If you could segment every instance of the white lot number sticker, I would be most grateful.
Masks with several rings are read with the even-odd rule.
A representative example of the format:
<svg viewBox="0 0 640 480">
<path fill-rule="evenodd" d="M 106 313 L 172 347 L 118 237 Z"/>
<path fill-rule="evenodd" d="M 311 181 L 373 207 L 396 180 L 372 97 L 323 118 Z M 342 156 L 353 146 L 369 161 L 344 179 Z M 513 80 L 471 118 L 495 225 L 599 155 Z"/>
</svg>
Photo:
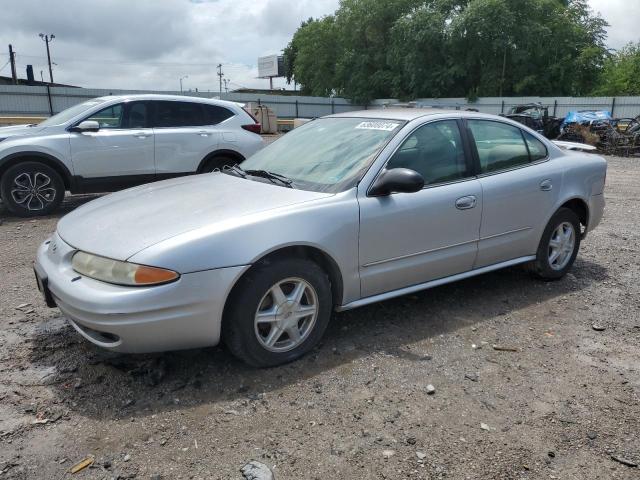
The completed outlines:
<svg viewBox="0 0 640 480">
<path fill-rule="evenodd" d="M 392 122 L 370 121 L 366 121 L 359 124 L 354 128 L 358 129 L 377 130 L 392 131 L 400 125 Z"/>
</svg>

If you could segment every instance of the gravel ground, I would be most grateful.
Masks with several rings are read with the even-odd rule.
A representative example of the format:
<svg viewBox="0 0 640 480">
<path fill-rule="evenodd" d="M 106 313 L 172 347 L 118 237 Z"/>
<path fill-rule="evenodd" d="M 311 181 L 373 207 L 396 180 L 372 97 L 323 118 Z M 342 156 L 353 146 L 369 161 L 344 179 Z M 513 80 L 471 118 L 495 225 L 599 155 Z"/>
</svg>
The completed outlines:
<svg viewBox="0 0 640 480">
<path fill-rule="evenodd" d="M 640 478 L 640 468 L 632 466 L 640 461 L 640 159 L 609 158 L 607 209 L 603 224 L 587 238 L 571 274 L 561 281 L 547 283 L 534 280 L 517 267 L 334 316 L 322 345 L 310 355 L 288 366 L 255 371 L 234 359 L 223 347 L 155 355 L 116 355 L 93 346 L 77 335 L 55 309 L 46 309 L 35 287 L 31 265 L 37 245 L 55 228 L 57 218 L 93 197 L 70 196 L 59 215 L 33 220 L 18 219 L 0 211 L 0 293 L 0 478 L 126 478 L 241 479 L 240 468 L 252 458 L 272 467 L 276 479 L 605 479 Z M 69 468 L 89 455 L 94 457 L 94 464 L 72 476 Z"/>
</svg>

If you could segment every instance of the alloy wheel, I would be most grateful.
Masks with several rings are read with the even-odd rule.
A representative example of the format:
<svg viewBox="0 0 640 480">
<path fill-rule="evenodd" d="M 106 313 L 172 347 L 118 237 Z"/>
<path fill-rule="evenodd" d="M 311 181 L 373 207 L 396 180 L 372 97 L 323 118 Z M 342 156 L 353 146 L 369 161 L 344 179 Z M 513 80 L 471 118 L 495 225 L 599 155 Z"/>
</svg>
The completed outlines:
<svg viewBox="0 0 640 480">
<path fill-rule="evenodd" d="M 44 173 L 35 171 L 37 172 L 25 172 L 21 173 L 14 178 L 11 187 L 10 193 L 14 202 L 29 211 L 38 211 L 43 210 L 54 201 L 57 193 L 49 176 Z"/>
<path fill-rule="evenodd" d="M 262 298 L 255 314 L 254 326 L 256 336 L 262 347 L 271 352 L 286 352 L 292 350 L 302 344 L 312 331 L 317 320 L 319 308 L 317 293 L 310 283 L 300 278 L 293 277 L 279 281 L 270 288 Z"/>
<path fill-rule="evenodd" d="M 562 222 L 553 232 L 549 241 L 548 252 L 548 258 L 549 266 L 554 270 L 562 270 L 569 262 L 572 256 L 575 247 L 576 237 L 576 233 L 573 225 L 569 222 Z"/>
</svg>

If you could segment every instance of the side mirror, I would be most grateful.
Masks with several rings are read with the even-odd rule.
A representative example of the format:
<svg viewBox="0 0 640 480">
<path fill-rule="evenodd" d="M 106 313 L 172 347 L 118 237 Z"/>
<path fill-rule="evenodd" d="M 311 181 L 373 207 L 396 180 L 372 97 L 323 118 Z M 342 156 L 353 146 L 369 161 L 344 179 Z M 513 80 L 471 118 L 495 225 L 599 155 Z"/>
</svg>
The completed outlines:
<svg viewBox="0 0 640 480">
<path fill-rule="evenodd" d="M 76 126 L 71 129 L 72 131 L 81 133 L 86 132 L 97 132 L 100 128 L 98 121 L 86 120 Z"/>
<path fill-rule="evenodd" d="M 413 170 L 405 168 L 392 168 L 394 169 L 385 170 L 376 180 L 369 191 L 369 196 L 385 196 L 394 193 L 412 193 L 421 190 L 424 186 L 424 179 L 421 174 Z"/>
</svg>

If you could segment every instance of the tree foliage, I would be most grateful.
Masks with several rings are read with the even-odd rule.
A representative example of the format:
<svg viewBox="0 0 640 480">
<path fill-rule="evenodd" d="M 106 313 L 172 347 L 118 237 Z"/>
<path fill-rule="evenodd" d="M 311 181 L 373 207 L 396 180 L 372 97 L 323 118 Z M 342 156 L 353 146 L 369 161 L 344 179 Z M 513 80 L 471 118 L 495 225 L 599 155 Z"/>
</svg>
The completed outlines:
<svg viewBox="0 0 640 480">
<path fill-rule="evenodd" d="M 640 43 L 628 45 L 611 56 L 606 61 L 600 77 L 600 81 L 598 86 L 593 93 L 597 95 L 611 96 L 618 95 L 629 95 L 633 96 L 640 95 Z"/>
<path fill-rule="evenodd" d="M 586 0 L 342 0 L 334 15 L 302 23 L 285 50 L 288 78 L 297 80 L 304 93 L 316 95 L 341 95 L 362 103 L 377 98 L 401 98 L 518 95 L 580 95 L 589 93 L 598 86 L 599 73 L 610 65 L 605 46 L 605 21 L 590 10 Z"/>
</svg>

